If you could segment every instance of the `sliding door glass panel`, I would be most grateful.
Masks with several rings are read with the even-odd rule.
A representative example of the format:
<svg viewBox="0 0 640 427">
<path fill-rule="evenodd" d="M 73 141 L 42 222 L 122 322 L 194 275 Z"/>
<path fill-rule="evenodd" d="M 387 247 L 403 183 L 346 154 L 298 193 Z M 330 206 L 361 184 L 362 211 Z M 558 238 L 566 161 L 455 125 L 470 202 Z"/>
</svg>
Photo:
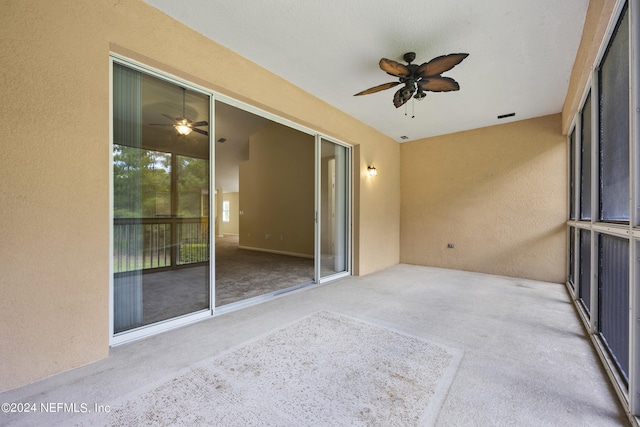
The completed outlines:
<svg viewBox="0 0 640 427">
<path fill-rule="evenodd" d="M 591 92 L 587 97 L 581 113 L 581 138 L 580 179 L 580 220 L 591 220 L 591 171 L 592 167 L 591 162 L 592 156 L 591 152 L 592 148 L 591 109 Z"/>
<path fill-rule="evenodd" d="M 209 200 L 209 139 L 208 135 L 209 97 L 114 62 L 113 75 L 113 115 L 114 119 L 113 164 L 114 320 L 114 332 L 119 333 L 209 308 Z M 186 135 L 179 134 L 176 125 L 184 125 Z"/>
<path fill-rule="evenodd" d="M 607 235 L 599 234 L 599 241 L 599 316 L 599 331 L 623 376 L 628 379 L 629 371 L 629 244 L 629 240 Z"/>
<path fill-rule="evenodd" d="M 599 73 L 600 101 L 599 105 L 600 131 L 600 150 L 599 154 L 600 178 L 600 217 L 601 221 L 628 222 L 630 217 L 629 192 L 629 39 L 628 13 L 625 9 L 616 28 L 610 44 L 607 49 Z"/>
<path fill-rule="evenodd" d="M 113 173 L 114 209 L 113 244 L 114 284 L 113 291 L 114 311 L 113 315 L 115 331 L 120 331 L 141 325 L 143 317 L 142 308 L 142 278 L 144 245 L 144 232 L 140 213 L 142 209 L 142 171 L 141 92 L 141 77 L 140 73 L 115 64 L 113 68 Z"/>
<path fill-rule="evenodd" d="M 579 230 L 579 297 L 588 313 L 591 309 L 591 231 L 583 229 Z"/>
<path fill-rule="evenodd" d="M 320 162 L 320 271 L 321 278 L 334 274 L 348 271 L 348 208 L 348 148 L 323 139 L 321 143 L 320 151 L 321 155 Z"/>
<path fill-rule="evenodd" d="M 215 234 L 215 307 L 222 306 L 261 296 L 276 294 L 314 281 L 314 185 L 315 137 L 300 131 L 222 102 L 215 102 L 216 133 L 215 137 L 217 230 Z"/>
</svg>

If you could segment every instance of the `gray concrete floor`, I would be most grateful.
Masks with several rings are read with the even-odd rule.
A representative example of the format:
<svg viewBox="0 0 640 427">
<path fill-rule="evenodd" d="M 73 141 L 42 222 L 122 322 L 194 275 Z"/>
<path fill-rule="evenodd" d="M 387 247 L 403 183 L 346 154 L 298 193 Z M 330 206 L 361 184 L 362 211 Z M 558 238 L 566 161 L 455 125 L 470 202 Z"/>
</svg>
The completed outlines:
<svg viewBox="0 0 640 427">
<path fill-rule="evenodd" d="M 461 350 L 463 357 L 437 421 L 437 426 L 611 426 L 630 425 L 619 403 L 563 285 L 557 284 L 401 264 L 368 276 L 346 278 L 327 284 L 289 293 L 264 303 L 221 315 L 139 341 L 113 348 L 108 358 L 0 395 L 0 402 L 45 403 L 85 403 L 92 409 L 95 405 L 108 405 L 124 395 L 145 391 L 145 385 L 169 377 L 188 366 L 319 310 L 327 310 L 368 321 Z M 68 413 L 7 415 L 0 412 L 0 425 L 66 425 L 78 420 Z"/>
</svg>

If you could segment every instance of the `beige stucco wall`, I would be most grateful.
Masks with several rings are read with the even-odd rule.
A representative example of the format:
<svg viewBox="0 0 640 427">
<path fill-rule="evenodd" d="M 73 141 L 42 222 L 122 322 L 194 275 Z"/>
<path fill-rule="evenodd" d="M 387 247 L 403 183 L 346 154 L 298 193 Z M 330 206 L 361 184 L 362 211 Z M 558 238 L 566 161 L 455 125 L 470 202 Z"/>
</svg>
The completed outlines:
<svg viewBox="0 0 640 427">
<path fill-rule="evenodd" d="M 565 274 L 566 164 L 566 139 L 561 132 L 561 115 L 559 114 L 401 144 L 401 262 L 564 283 Z M 455 244 L 453 249 L 448 248 L 449 243 Z"/>
<path fill-rule="evenodd" d="M 109 52 L 114 52 L 304 125 L 356 146 L 354 242 L 354 270 L 364 275 L 399 262 L 400 149 L 397 143 L 232 52 L 208 40 L 142 2 L 130 0 L 54 1 L 23 0 L 3 2 L 0 17 L 0 55 L 4 58 L 0 73 L 2 100 L 0 104 L 0 132 L 2 139 L 0 202 L 0 290 L 0 390 L 9 389 L 108 356 L 109 307 L 109 174 L 110 170 L 109 119 Z M 375 182 L 367 180 L 364 170 L 369 162 L 375 162 L 380 172 Z"/>
</svg>

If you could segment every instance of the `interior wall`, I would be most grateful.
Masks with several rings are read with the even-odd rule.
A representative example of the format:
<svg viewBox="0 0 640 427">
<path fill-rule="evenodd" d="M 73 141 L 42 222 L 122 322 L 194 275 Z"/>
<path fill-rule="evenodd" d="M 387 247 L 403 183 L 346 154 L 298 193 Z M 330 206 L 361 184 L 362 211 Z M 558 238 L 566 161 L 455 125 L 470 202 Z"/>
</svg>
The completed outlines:
<svg viewBox="0 0 640 427">
<path fill-rule="evenodd" d="M 239 192 L 233 192 L 231 193 L 223 193 L 223 201 L 229 201 L 229 205 L 230 215 L 229 222 L 221 222 L 222 226 L 222 233 L 224 234 L 239 235 Z"/>
<path fill-rule="evenodd" d="M 565 274 L 566 229 L 566 139 L 561 132 L 561 115 L 557 114 L 401 144 L 401 262 L 415 264 L 564 283 Z"/>
<path fill-rule="evenodd" d="M 0 16 L 0 54 L 7 59 L 1 70 L 0 132 L 3 136 L 0 176 L 3 184 L 0 189 L 0 262 L 2 266 L 0 309 L 0 389 L 5 390 L 106 357 L 109 351 L 110 173 L 110 52 L 116 53 L 359 147 L 359 182 L 355 182 L 354 255 L 354 270 L 363 275 L 393 265 L 399 260 L 400 144 L 216 43 L 209 40 L 141 1 L 96 0 L 92 1 L 62 0 L 54 2 L 26 0 L 4 2 Z M 381 174 L 375 183 L 366 182 L 366 163 L 374 160 Z"/>
<path fill-rule="evenodd" d="M 249 160 L 241 163 L 239 168 L 240 204 L 240 234 L 239 243 L 241 247 L 310 257 L 314 257 L 314 230 L 315 140 L 313 136 L 276 123 L 272 123 L 249 137 Z"/>
</svg>

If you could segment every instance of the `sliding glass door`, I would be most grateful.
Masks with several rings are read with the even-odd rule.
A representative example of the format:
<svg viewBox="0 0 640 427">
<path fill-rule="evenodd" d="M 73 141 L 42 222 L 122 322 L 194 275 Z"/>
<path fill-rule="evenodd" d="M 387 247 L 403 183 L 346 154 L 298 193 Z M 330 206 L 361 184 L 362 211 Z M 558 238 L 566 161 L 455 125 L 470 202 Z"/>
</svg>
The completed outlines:
<svg viewBox="0 0 640 427">
<path fill-rule="evenodd" d="M 113 333 L 117 334 L 210 308 L 209 253 L 210 232 L 209 197 L 210 192 L 209 119 L 209 96 L 191 89 L 114 62 L 113 72 Z"/>
<path fill-rule="evenodd" d="M 112 63 L 113 107 L 112 176 L 112 345 L 127 341 L 220 312 L 255 303 L 291 290 L 341 277 L 350 273 L 350 176 L 351 148 L 290 122 L 227 99 L 186 83 L 125 59 L 114 57 Z"/>
</svg>

